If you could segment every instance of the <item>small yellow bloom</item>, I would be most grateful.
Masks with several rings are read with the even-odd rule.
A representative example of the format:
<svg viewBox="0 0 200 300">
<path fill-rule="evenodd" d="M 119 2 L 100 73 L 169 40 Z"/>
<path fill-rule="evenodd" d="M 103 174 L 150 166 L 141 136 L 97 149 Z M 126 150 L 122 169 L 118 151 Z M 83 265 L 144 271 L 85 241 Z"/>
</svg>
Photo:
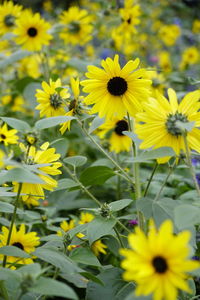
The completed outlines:
<svg viewBox="0 0 200 300">
<path fill-rule="evenodd" d="M 64 220 L 60 225 L 60 226 L 62 230 L 61 232 L 60 230 L 56 233 L 60 236 L 64 235 L 63 234 L 62 231 L 67 232 L 75 227 L 75 223 L 73 219 L 68 222 Z"/>
<path fill-rule="evenodd" d="M 162 41 L 163 41 L 166 46 L 173 46 L 176 42 L 177 40 L 180 36 L 181 32 L 180 27 L 174 24 L 169 24 L 171 25 L 164 25 L 160 28 L 159 32 L 159 36 Z"/>
<path fill-rule="evenodd" d="M 182 55 L 182 60 L 180 65 L 180 69 L 182 70 L 189 65 L 192 65 L 198 63 L 198 62 L 200 58 L 199 52 L 197 48 L 195 46 L 191 46 L 184 50 L 183 54 Z"/>
<path fill-rule="evenodd" d="M 0 143 L 3 142 L 5 146 L 8 146 L 10 144 L 17 144 L 17 142 L 19 138 L 16 134 L 17 132 L 17 130 L 15 129 L 8 130 L 7 125 L 8 124 L 4 124 L 1 128 L 0 126 Z"/>
<path fill-rule="evenodd" d="M 25 10 L 21 15 L 19 19 L 16 22 L 16 27 L 13 34 L 17 35 L 15 39 L 17 44 L 22 45 L 22 48 L 32 51 L 39 51 L 42 49 L 43 45 L 49 45 L 49 43 L 52 38 L 52 36 L 46 32 L 51 28 L 49 27 L 51 27 L 49 23 L 42 19 L 39 13 L 32 14 L 29 10 Z"/>
<path fill-rule="evenodd" d="M 39 205 L 38 199 L 44 199 L 45 195 L 44 194 L 44 189 L 51 191 L 57 187 L 57 181 L 48 175 L 57 175 L 63 173 L 59 169 L 63 164 L 57 161 L 60 157 L 60 154 L 55 153 L 55 148 L 48 148 L 50 143 L 44 143 L 38 151 L 34 146 L 29 147 L 28 156 L 26 159 L 26 163 L 31 165 L 38 164 L 51 164 L 49 165 L 38 168 L 42 173 L 37 175 L 45 182 L 41 184 L 25 183 L 22 184 L 21 194 L 25 194 L 21 196 L 23 201 L 28 205 L 32 205 L 36 206 Z M 13 181 L 14 188 L 14 192 L 17 192 L 19 187 L 19 183 Z M 27 154 L 27 148 L 26 151 Z"/>
<path fill-rule="evenodd" d="M 108 247 L 103 243 L 102 244 L 101 240 L 98 240 L 94 242 L 91 246 L 91 248 L 93 252 L 96 256 L 99 256 L 100 254 L 101 253 L 105 255 L 107 253 L 105 249 Z"/>
<path fill-rule="evenodd" d="M 68 11 L 63 11 L 63 12 L 60 17 L 60 23 L 64 25 L 62 30 L 59 36 L 62 39 L 68 44 L 77 45 L 77 44 L 81 45 L 85 45 L 92 37 L 92 33 L 93 27 L 91 24 L 92 18 L 85 9 L 79 9 L 78 7 L 74 6 L 75 7 L 70 7 Z"/>
<path fill-rule="evenodd" d="M 79 224 L 85 224 L 90 222 L 96 217 L 92 214 L 87 212 L 81 212 L 80 217 L 80 218 Z"/>
<path fill-rule="evenodd" d="M 194 20 L 192 28 L 193 33 L 197 34 L 200 33 L 200 20 L 196 19 L 197 20 Z"/>
<path fill-rule="evenodd" d="M 21 224 L 19 230 L 17 231 L 16 227 L 14 224 L 13 228 L 9 245 L 14 246 L 24 251 L 29 254 L 30 254 L 35 251 L 35 248 L 40 244 L 39 237 L 38 237 L 36 232 L 30 232 L 26 233 L 26 229 L 24 224 Z M 29 264 L 33 263 L 33 259 L 31 258 L 22 258 L 10 256 L 7 256 L 7 264 L 8 268 L 10 264 Z M 8 237 L 9 229 L 3 225 L 2 229 L 2 233 L 0 235 L 0 247 L 6 246 Z M 0 255 L 0 259 L 2 260 L 4 255 Z M 15 265 L 10 268 L 16 268 Z"/>
<path fill-rule="evenodd" d="M 111 133 L 111 134 L 109 138 L 109 142 L 110 146 L 109 145 L 109 150 L 118 153 L 124 151 L 130 152 L 131 145 L 132 143 L 131 138 L 123 134 L 123 131 L 128 131 L 129 129 L 128 122 L 124 119 L 121 120 L 117 118 L 111 118 L 113 119 L 107 121 L 98 128 L 97 133 L 100 137 L 100 138 L 104 138 L 107 134 Z"/>
<path fill-rule="evenodd" d="M 22 7 L 23 6 L 14 4 L 12 1 L 2 1 L 3 3 L 4 4 L 0 5 L 0 35 L 2 35 L 8 32 L 12 32 L 15 27 L 16 20 L 18 19 L 21 14 L 22 8 Z"/>
<path fill-rule="evenodd" d="M 56 82 L 51 79 L 50 78 L 49 84 L 43 81 L 42 86 L 43 90 L 39 89 L 35 90 L 37 91 L 36 95 L 37 101 L 40 104 L 36 106 L 36 110 L 40 110 L 40 117 L 44 116 L 49 117 L 65 115 L 66 99 L 68 99 L 70 95 L 68 91 L 68 88 L 62 88 L 61 80 L 57 78 Z"/>
</svg>

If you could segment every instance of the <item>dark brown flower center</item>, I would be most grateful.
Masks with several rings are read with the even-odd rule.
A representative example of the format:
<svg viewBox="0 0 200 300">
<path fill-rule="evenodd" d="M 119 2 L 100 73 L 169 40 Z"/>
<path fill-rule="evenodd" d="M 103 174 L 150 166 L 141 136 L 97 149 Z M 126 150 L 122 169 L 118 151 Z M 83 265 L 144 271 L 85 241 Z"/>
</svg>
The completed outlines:
<svg viewBox="0 0 200 300">
<path fill-rule="evenodd" d="M 165 273 L 168 269 L 168 265 L 166 259 L 161 256 L 157 256 L 153 258 L 152 263 L 153 266 L 156 272 L 161 274 Z"/>
<path fill-rule="evenodd" d="M 121 120 L 117 122 L 114 130 L 117 135 L 121 136 L 125 135 L 123 133 L 123 131 L 128 131 L 128 124 L 125 120 Z"/>
<path fill-rule="evenodd" d="M 2 139 L 6 139 L 6 136 L 3 134 L 0 135 L 0 136 Z"/>
<path fill-rule="evenodd" d="M 35 37 L 37 35 L 38 31 L 36 28 L 32 27 L 30 27 L 27 32 L 30 37 Z"/>
<path fill-rule="evenodd" d="M 111 94 L 115 96 L 120 96 L 124 94 L 127 90 L 128 86 L 126 80 L 124 78 L 118 77 L 114 77 L 110 79 L 107 84 L 107 89 L 109 92 Z"/>
<path fill-rule="evenodd" d="M 131 19 L 130 17 L 127 21 L 128 24 L 131 24 Z"/>
<path fill-rule="evenodd" d="M 14 246 L 20 249 L 24 250 L 24 248 L 22 244 L 18 242 L 14 243 L 11 245 Z"/>
<path fill-rule="evenodd" d="M 79 23 L 74 21 L 75 22 L 71 22 L 69 25 L 69 31 L 71 34 L 75 34 L 79 32 L 81 28 Z"/>
<path fill-rule="evenodd" d="M 4 19 L 4 24 L 8 27 L 12 27 L 13 26 L 15 21 L 15 17 L 13 15 L 9 14 L 5 16 Z"/>
</svg>

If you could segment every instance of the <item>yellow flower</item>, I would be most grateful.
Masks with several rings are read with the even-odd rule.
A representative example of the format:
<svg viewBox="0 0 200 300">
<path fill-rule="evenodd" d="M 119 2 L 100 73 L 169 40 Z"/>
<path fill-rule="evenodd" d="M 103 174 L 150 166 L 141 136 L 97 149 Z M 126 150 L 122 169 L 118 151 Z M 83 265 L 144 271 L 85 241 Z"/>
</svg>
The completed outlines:
<svg viewBox="0 0 200 300">
<path fill-rule="evenodd" d="M 185 151 L 184 139 L 182 131 L 176 124 L 177 121 L 186 122 L 195 122 L 193 129 L 187 133 L 187 140 L 190 149 L 200 153 L 200 132 L 199 128 L 200 124 L 200 114 L 199 110 L 200 106 L 200 90 L 188 93 L 183 99 L 179 105 L 176 94 L 173 89 L 168 89 L 169 102 L 165 97 L 158 93 L 157 94 L 157 99 L 152 98 L 147 102 L 143 104 L 144 112 L 137 114 L 136 119 L 137 122 L 135 131 L 139 138 L 144 141 L 140 145 L 141 149 L 165 147 L 172 147 L 176 154 L 179 155 L 181 150 Z M 161 162 L 166 162 L 169 158 L 158 160 Z"/>
<path fill-rule="evenodd" d="M 197 34 L 200 33 L 200 20 L 196 19 L 197 20 L 194 20 L 192 28 L 193 33 Z"/>
<path fill-rule="evenodd" d="M 37 89 L 36 98 L 39 103 L 36 107 L 37 110 L 40 110 L 40 117 L 46 116 L 47 117 L 51 117 L 56 116 L 65 115 L 66 98 L 67 99 L 68 99 L 70 95 L 68 91 L 68 88 L 62 88 L 61 80 L 59 79 L 55 80 L 54 82 L 51 78 L 49 84 L 43 81 L 42 86 L 43 90 Z"/>
<path fill-rule="evenodd" d="M 0 5 L 0 35 L 4 34 L 8 32 L 12 32 L 14 28 L 16 20 L 20 15 L 22 10 L 22 6 L 20 5 L 16 5 L 11 1 L 3 1 L 3 3 L 4 4 Z"/>
<path fill-rule="evenodd" d="M 107 253 L 105 249 L 108 247 L 103 243 L 102 244 L 101 240 L 98 240 L 94 242 L 91 246 L 91 248 L 93 252 L 96 256 L 99 256 L 100 253 L 105 254 Z"/>
<path fill-rule="evenodd" d="M 75 114 L 76 108 L 78 104 L 79 95 L 80 93 L 79 83 L 79 78 L 75 79 L 72 76 L 70 79 L 70 83 L 74 98 L 70 103 L 69 107 L 69 111 L 64 115 L 67 116 L 73 116 Z M 62 135 L 63 135 L 66 130 L 70 130 L 71 122 L 71 120 L 68 121 L 62 124 L 61 128 L 59 129 Z"/>
<path fill-rule="evenodd" d="M 22 45 L 22 48 L 32 51 L 39 51 L 41 50 L 43 45 L 49 45 L 49 41 L 53 38 L 52 37 L 51 35 L 47 33 L 48 29 L 50 29 L 50 24 L 41 18 L 39 13 L 32 14 L 30 11 L 27 10 L 22 13 L 20 17 L 16 22 L 16 30 L 15 28 L 14 33 L 17 37 L 15 39 L 17 44 Z"/>
<path fill-rule="evenodd" d="M 152 95 L 150 96 L 155 97 L 156 95 L 156 91 L 160 91 L 158 92 L 163 93 L 164 91 L 165 83 L 164 85 L 165 79 L 162 73 L 158 73 L 157 71 L 148 71 L 147 75 L 147 79 L 148 78 L 152 80 L 152 87 L 151 85 Z"/>
<path fill-rule="evenodd" d="M 174 24 L 169 24 L 171 25 L 164 25 L 160 28 L 159 32 L 159 36 L 162 41 L 163 41 L 166 46 L 173 46 L 176 42 L 177 40 L 180 36 L 181 32 L 180 27 Z"/>
<path fill-rule="evenodd" d="M 25 74 L 35 79 L 41 76 L 40 65 L 41 61 L 41 57 L 37 54 L 35 54 L 24 58 L 21 60 L 20 61 L 19 69 L 19 74 L 22 76 L 26 75 Z"/>
<path fill-rule="evenodd" d="M 119 62 L 119 56 L 115 54 L 114 60 L 107 58 L 106 60 L 102 60 L 101 64 L 103 69 L 93 66 L 88 66 L 88 73 L 85 75 L 90 79 L 80 82 L 84 86 L 83 91 L 90 94 L 85 97 L 84 101 L 87 105 L 94 104 L 93 108 L 91 109 L 91 113 L 95 113 L 98 112 L 100 117 L 105 117 L 109 119 L 115 117 L 122 119 L 128 111 L 133 117 L 137 111 L 142 111 L 141 101 L 146 101 L 150 93 L 149 87 L 152 81 L 142 78 L 145 74 L 145 69 L 137 69 L 140 62 L 138 58 L 133 61 L 130 61 L 121 69 Z"/>
<path fill-rule="evenodd" d="M 70 43 L 73 45 L 78 45 L 76 44 L 82 45 L 86 44 L 92 37 L 92 33 L 93 27 L 91 24 L 91 20 L 92 20 L 91 16 L 89 16 L 87 11 L 74 6 L 75 7 L 70 7 L 68 11 L 64 11 L 61 15 L 60 18 L 60 22 L 64 25 L 65 25 L 61 33 L 60 34 L 60 38 L 64 40 L 67 44 Z"/>
<path fill-rule="evenodd" d="M 60 236 L 64 235 L 63 234 L 62 231 L 66 232 L 67 232 L 75 227 L 75 223 L 74 220 L 71 220 L 68 222 L 64 220 L 60 225 L 60 226 L 62 230 L 63 231 L 60 230 L 56 233 Z"/>
<path fill-rule="evenodd" d="M 186 280 L 187 276 L 186 272 L 192 271 L 200 267 L 199 262 L 188 259 L 190 252 L 189 240 L 190 240 L 190 231 L 184 231 L 175 236 L 173 233 L 173 225 L 170 219 L 163 222 L 158 231 L 152 221 L 147 237 L 139 227 L 135 228 L 135 233 L 129 234 L 128 238 L 130 249 L 121 249 L 119 253 L 125 257 L 121 265 L 125 272 L 122 277 L 128 281 L 134 281 L 137 285 L 135 292 L 136 296 L 153 294 L 153 300 L 177 300 L 177 288 L 190 293 L 191 291 Z"/>
<path fill-rule="evenodd" d="M 17 142 L 19 138 L 16 134 L 17 132 L 17 130 L 15 129 L 8 130 L 7 125 L 8 124 L 4 124 L 1 128 L 0 126 L 0 143 L 3 142 L 5 146 L 8 146 L 10 144 L 17 144 Z"/>
<path fill-rule="evenodd" d="M 81 212 L 80 217 L 80 218 L 79 224 L 85 224 L 90 222 L 96 217 L 92 214 L 87 212 Z"/>
<path fill-rule="evenodd" d="M 158 56 L 159 60 L 159 64 L 162 70 L 162 71 L 167 73 L 171 72 L 172 69 L 170 56 L 169 52 L 165 51 L 161 51 Z"/>
<path fill-rule="evenodd" d="M 114 118 L 112 119 L 107 121 L 99 127 L 97 133 L 100 137 L 100 138 L 104 138 L 106 134 L 110 132 L 111 130 L 111 134 L 109 138 L 109 144 L 110 142 L 109 150 L 118 153 L 124 151 L 130 151 L 131 145 L 132 143 L 131 138 L 123 134 L 123 131 L 127 131 L 129 130 L 128 123 L 125 119 L 119 120 L 121 119 Z"/>
<path fill-rule="evenodd" d="M 44 189 L 51 191 L 57 187 L 57 181 L 53 179 L 50 175 L 57 175 L 63 173 L 58 169 L 63 165 L 57 160 L 60 158 L 60 154 L 55 154 L 55 148 L 48 148 L 50 143 L 44 143 L 40 148 L 40 150 L 36 150 L 35 146 L 31 146 L 28 152 L 28 156 L 25 163 L 33 165 L 36 164 L 51 164 L 47 166 L 43 166 L 38 168 L 41 172 L 38 176 L 45 182 L 41 184 L 25 183 L 22 184 L 21 194 L 25 194 L 21 196 L 23 201 L 28 205 L 35 205 L 35 206 L 39 205 L 38 199 L 44 199 L 45 195 L 44 194 Z M 19 187 L 19 183 L 13 181 L 14 187 L 14 192 L 17 192 Z"/>
<path fill-rule="evenodd" d="M 199 60 L 200 57 L 198 49 L 194 46 L 191 46 L 184 50 L 183 54 L 182 55 L 182 60 L 180 65 L 180 69 L 182 69 L 183 70 L 186 66 L 196 64 Z"/>
<path fill-rule="evenodd" d="M 0 149 L 0 169 L 4 167 L 4 159 L 5 155 L 3 151 Z"/>
<path fill-rule="evenodd" d="M 19 230 L 17 231 L 15 224 L 14 224 L 9 245 L 14 246 L 24 251 L 29 254 L 35 251 L 35 248 L 40 244 L 39 240 L 40 238 L 38 237 L 36 232 L 31 232 L 25 233 L 26 229 L 24 224 L 21 224 Z M 7 259 L 7 263 L 8 267 L 12 264 L 29 264 L 33 263 L 33 259 L 31 258 L 22 258 L 10 256 L 8 256 Z M 2 229 L 2 233 L 0 235 L 0 247 L 6 246 L 8 237 L 9 229 L 3 225 Z M 2 260 L 4 255 L 0 255 L 0 259 Z M 16 266 L 12 266 L 12 268 L 15 267 Z"/>
<path fill-rule="evenodd" d="M 120 30 L 122 30 L 125 35 L 128 33 L 130 34 L 134 34 L 138 32 L 137 31 L 135 27 L 136 24 L 137 26 L 140 22 L 139 16 L 141 15 L 140 7 L 138 4 L 136 5 L 133 4 L 133 0 L 125 0 L 124 3 L 124 8 L 119 9 L 119 13 L 121 17 L 122 21 L 121 25 L 119 26 Z"/>
</svg>

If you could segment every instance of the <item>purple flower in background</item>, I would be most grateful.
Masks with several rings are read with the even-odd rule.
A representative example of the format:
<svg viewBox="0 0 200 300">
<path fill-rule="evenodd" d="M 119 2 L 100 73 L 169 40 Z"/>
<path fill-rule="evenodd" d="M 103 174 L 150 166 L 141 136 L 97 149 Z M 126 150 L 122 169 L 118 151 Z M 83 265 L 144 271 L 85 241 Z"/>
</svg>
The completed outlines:
<svg viewBox="0 0 200 300">
<path fill-rule="evenodd" d="M 199 173 L 197 174 L 196 175 L 196 179 L 198 183 L 199 187 L 200 185 L 200 173 Z"/>
<path fill-rule="evenodd" d="M 100 56 L 101 59 L 106 59 L 108 57 L 112 56 L 113 52 L 109 49 L 108 48 L 104 48 L 101 53 Z"/>
<path fill-rule="evenodd" d="M 130 226 L 134 226 L 138 225 L 138 223 L 137 219 L 131 219 L 133 220 L 129 220 L 128 222 Z"/>
<path fill-rule="evenodd" d="M 192 163 L 194 167 L 198 167 L 199 166 L 200 168 L 200 158 L 195 157 L 197 158 L 192 158 Z"/>
</svg>

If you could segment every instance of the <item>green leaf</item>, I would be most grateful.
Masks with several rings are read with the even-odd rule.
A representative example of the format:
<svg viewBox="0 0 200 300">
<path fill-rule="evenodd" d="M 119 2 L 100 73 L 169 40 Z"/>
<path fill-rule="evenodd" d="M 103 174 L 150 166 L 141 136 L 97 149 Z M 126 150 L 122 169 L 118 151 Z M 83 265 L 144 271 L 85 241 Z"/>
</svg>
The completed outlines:
<svg viewBox="0 0 200 300">
<path fill-rule="evenodd" d="M 134 292 L 132 292 L 124 299 L 127 300 L 152 300 L 152 296 L 138 296 L 134 295 Z"/>
<path fill-rule="evenodd" d="M 64 138 L 60 138 L 60 139 L 53 141 L 50 145 L 56 149 L 56 153 L 62 154 L 61 155 L 62 158 L 65 157 L 68 149 L 69 143 L 68 139 Z"/>
<path fill-rule="evenodd" d="M 138 148 L 141 143 L 141 141 L 135 133 L 128 131 L 123 131 L 123 134 L 131 138 L 131 139 L 134 143 L 135 144 L 136 144 Z"/>
<path fill-rule="evenodd" d="M 2 61 L 0 61 L 0 68 L 4 68 L 22 59 L 23 58 L 32 54 L 33 53 L 25 50 L 19 50 L 10 55 Z"/>
<path fill-rule="evenodd" d="M 103 270 L 97 277 L 98 278 L 102 281 L 104 285 L 103 286 L 97 283 L 96 283 L 89 281 L 86 292 L 86 300 L 101 300 L 103 299 L 108 300 L 106 299 L 113 300 L 120 300 L 125 299 L 126 296 L 130 294 L 131 291 L 133 291 L 134 287 L 133 283 L 128 283 L 123 281 L 122 276 L 123 271 L 121 269 L 113 267 L 108 267 Z"/>
<path fill-rule="evenodd" d="M 56 189 L 56 190 L 60 190 L 67 189 L 74 187 L 78 187 L 80 185 L 78 184 L 74 181 L 71 179 L 65 178 L 63 179 L 62 179 L 58 181 L 58 185 Z"/>
<path fill-rule="evenodd" d="M 196 121 L 190 122 L 186 122 L 176 121 L 176 126 L 182 130 L 185 131 L 189 132 L 194 128 L 195 122 Z"/>
<path fill-rule="evenodd" d="M 112 233 L 112 229 L 115 225 L 116 224 L 116 220 L 112 218 L 109 218 L 109 219 L 98 216 L 89 223 L 88 222 L 87 230 L 87 234 L 90 244 L 94 243 L 93 242 L 106 235 L 108 235 Z"/>
<path fill-rule="evenodd" d="M 68 157 L 64 159 L 64 162 L 71 165 L 75 167 L 78 167 L 83 165 L 87 162 L 87 158 L 84 156 L 71 156 L 73 157 Z"/>
<path fill-rule="evenodd" d="M 85 72 L 87 70 L 87 66 L 91 64 L 91 62 L 87 62 L 84 60 L 77 58 L 73 58 L 67 61 L 67 65 L 76 69 L 77 70 L 82 71 L 80 72 Z M 97 62 L 93 62 L 93 64 L 98 64 L 99 61 L 95 61 Z"/>
<path fill-rule="evenodd" d="M 198 224 L 200 223 L 200 208 L 196 206 L 188 204 L 184 204 L 177 206 L 174 210 L 174 219 L 175 223 L 179 229 L 181 229 L 193 226 L 193 225 Z"/>
<path fill-rule="evenodd" d="M 27 253 L 19 248 L 15 246 L 2 246 L 4 247 L 0 247 L 0 254 L 1 254 L 9 256 L 19 257 L 24 258 L 30 258 L 31 256 Z"/>
<path fill-rule="evenodd" d="M 56 117 L 51 117 L 43 119 L 40 120 L 35 123 L 35 128 L 40 130 L 48 128 L 53 127 L 66 122 L 70 120 L 75 119 L 75 117 L 71 116 L 60 116 Z"/>
<path fill-rule="evenodd" d="M 88 248 L 84 247 L 79 247 L 70 252 L 70 257 L 71 259 L 79 263 L 87 265 L 96 266 L 98 267 L 101 266 L 101 265 L 99 261 L 92 251 Z"/>
<path fill-rule="evenodd" d="M 65 283 L 60 282 L 56 280 L 48 278 L 40 277 L 37 281 L 33 286 L 29 288 L 29 291 L 33 292 L 37 294 L 45 295 L 50 296 L 58 296 L 63 297 L 66 299 L 78 299 L 77 295 L 75 293 L 71 287 L 70 287 Z"/>
<path fill-rule="evenodd" d="M 0 212 L 7 213 L 13 213 L 14 209 L 14 206 L 12 204 L 4 202 L 0 202 Z M 17 214 L 24 214 L 24 213 L 21 209 L 17 209 Z"/>
<path fill-rule="evenodd" d="M 87 272 L 80 272 L 80 274 L 89 280 L 93 281 L 94 282 L 99 284 L 104 285 L 102 281 L 91 273 Z"/>
<path fill-rule="evenodd" d="M 38 247 L 33 254 L 37 256 L 38 258 L 43 260 L 55 266 L 61 270 L 62 272 L 70 274 L 73 274 L 77 272 L 82 271 L 82 269 L 77 266 L 74 262 L 62 253 L 59 252 L 55 249 L 49 248 L 42 246 L 44 247 Z"/>
<path fill-rule="evenodd" d="M 123 200 L 119 200 L 114 202 L 109 203 L 109 208 L 110 206 L 111 211 L 118 211 L 126 207 L 134 201 L 131 199 L 121 199 Z"/>
<path fill-rule="evenodd" d="M 0 184 L 7 182 L 17 181 L 18 183 L 23 182 L 36 184 L 40 184 L 44 183 L 44 181 L 38 177 L 38 176 L 31 172 L 26 169 L 22 168 L 13 168 L 13 169 L 3 172 L 0 175 Z"/>
<path fill-rule="evenodd" d="M 88 131 L 89 135 L 90 134 L 94 131 L 105 122 L 105 119 L 103 118 L 99 118 L 98 116 L 94 118 L 92 122 Z"/>
<path fill-rule="evenodd" d="M 41 86 L 41 84 L 37 82 L 32 82 L 28 84 L 27 84 L 23 91 L 23 97 L 25 98 L 26 102 L 29 107 L 30 108 L 34 110 L 35 110 L 35 108 L 38 103 L 36 102 L 36 98 L 35 96 L 37 88 L 38 90 Z"/>
<path fill-rule="evenodd" d="M 162 147 L 157 149 L 151 150 L 144 152 L 136 157 L 128 159 L 127 162 L 144 162 L 149 160 L 156 159 L 169 156 L 175 156 L 175 153 L 172 148 L 168 147 Z"/>
<path fill-rule="evenodd" d="M 31 129 L 30 125 L 26 122 L 18 119 L 5 117 L 1 117 L 1 119 L 11 127 L 18 130 L 18 131 L 23 132 L 23 133 L 27 131 L 31 131 Z"/>
<path fill-rule="evenodd" d="M 86 169 L 82 172 L 80 176 L 80 180 L 85 186 L 94 185 L 102 185 L 107 180 L 111 177 L 116 175 L 113 171 L 113 170 L 105 166 L 94 166 Z"/>
</svg>

